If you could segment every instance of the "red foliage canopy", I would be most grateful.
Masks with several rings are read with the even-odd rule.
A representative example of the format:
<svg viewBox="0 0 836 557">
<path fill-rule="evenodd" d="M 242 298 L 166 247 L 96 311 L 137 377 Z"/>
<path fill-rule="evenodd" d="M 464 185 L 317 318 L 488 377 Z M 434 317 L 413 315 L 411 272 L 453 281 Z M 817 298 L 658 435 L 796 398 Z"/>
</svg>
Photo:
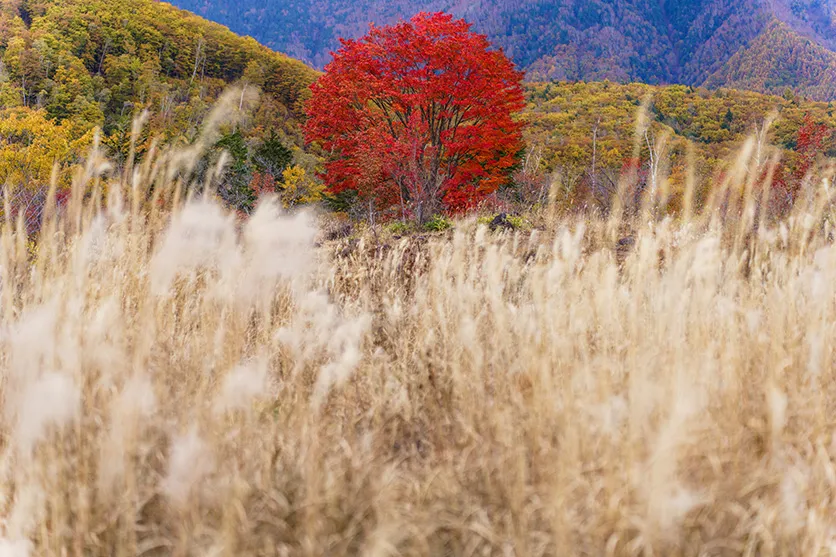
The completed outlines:
<svg viewBox="0 0 836 557">
<path fill-rule="evenodd" d="M 420 13 L 407 22 L 385 27 L 371 26 L 369 34 L 358 40 L 345 40 L 324 74 L 312 87 L 313 95 L 307 106 L 306 138 L 310 142 L 318 141 L 330 155 L 324 178 L 331 193 L 351 190 L 376 201 L 376 208 L 424 219 L 441 210 L 460 210 L 470 208 L 507 181 L 522 149 L 521 124 L 511 117 L 525 106 L 521 82 L 523 76 L 500 50 L 492 50 L 485 36 L 470 32 L 470 24 L 443 13 Z"/>
<path fill-rule="evenodd" d="M 784 169 L 783 165 L 779 165 L 774 174 L 772 181 L 772 189 L 770 202 L 772 210 L 780 214 L 786 213 L 794 204 L 801 186 L 808 174 L 813 168 L 817 157 L 823 153 L 825 144 L 834 131 L 825 124 L 815 122 L 810 114 L 806 114 L 802 124 L 796 135 L 796 145 L 794 149 L 796 153 L 794 169 L 792 174 L 788 176 Z"/>
<path fill-rule="evenodd" d="M 814 164 L 816 157 L 823 153 L 826 140 L 833 134 L 833 130 L 823 123 L 816 124 L 808 113 L 804 119 L 802 127 L 798 130 L 796 145 L 796 150 L 800 156 L 799 165 L 796 171 L 796 177 L 800 179 L 804 177 Z"/>
</svg>

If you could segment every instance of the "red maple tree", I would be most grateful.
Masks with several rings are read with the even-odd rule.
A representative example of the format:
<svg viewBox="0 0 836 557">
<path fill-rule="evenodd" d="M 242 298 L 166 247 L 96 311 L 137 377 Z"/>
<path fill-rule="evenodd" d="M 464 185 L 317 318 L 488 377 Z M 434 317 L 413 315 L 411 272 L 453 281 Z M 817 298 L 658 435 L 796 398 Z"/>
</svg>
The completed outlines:
<svg viewBox="0 0 836 557">
<path fill-rule="evenodd" d="M 521 125 L 512 116 L 524 107 L 522 76 L 501 50 L 493 50 L 485 36 L 470 31 L 470 24 L 441 12 L 416 14 L 410 21 L 384 27 L 371 26 L 369 33 L 358 40 L 344 40 L 324 74 L 312 87 L 313 94 L 307 105 L 306 140 L 319 143 L 330 156 L 323 176 L 330 193 L 354 189 L 361 197 L 374 200 L 376 209 L 423 221 L 442 210 L 457 211 L 473 207 L 509 179 L 522 149 Z"/>
</svg>

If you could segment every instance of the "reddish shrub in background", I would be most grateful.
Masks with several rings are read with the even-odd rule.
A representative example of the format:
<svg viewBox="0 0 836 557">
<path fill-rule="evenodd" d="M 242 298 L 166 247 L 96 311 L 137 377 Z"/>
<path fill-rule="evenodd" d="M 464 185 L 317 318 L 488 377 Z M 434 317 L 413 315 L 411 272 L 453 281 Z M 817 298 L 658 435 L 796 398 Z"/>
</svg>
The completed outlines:
<svg viewBox="0 0 836 557">
<path fill-rule="evenodd" d="M 263 195 L 270 193 L 277 193 L 277 183 L 273 175 L 269 173 L 254 172 L 251 179 L 249 186 L 256 198 L 260 198 Z"/>
<path fill-rule="evenodd" d="M 41 228 L 49 190 L 46 186 L 35 188 L 25 188 L 21 187 L 12 189 L 9 194 L 10 206 L 10 217 L 14 222 L 21 214 L 25 229 L 30 237 L 37 235 Z M 71 193 L 70 189 L 59 189 L 55 195 L 55 210 L 61 212 L 68 203 Z M 0 198 L 0 211 L 3 211 L 4 200 Z"/>
<path fill-rule="evenodd" d="M 818 156 L 824 152 L 826 142 L 834 132 L 824 123 L 815 123 L 808 113 L 796 135 L 795 155 L 790 169 L 785 168 L 784 164 L 778 164 L 772 176 L 770 198 L 770 209 L 773 214 L 782 215 L 786 214 L 796 201 L 801 187 L 808 173 L 812 170 Z"/>
<path fill-rule="evenodd" d="M 816 124 L 808 113 L 804 119 L 802 127 L 798 130 L 796 141 L 796 151 L 799 156 L 799 162 L 795 172 L 795 176 L 798 180 L 802 180 L 810 170 L 816 159 L 824 150 L 825 141 L 833 134 L 833 130 L 823 123 Z"/>
<path fill-rule="evenodd" d="M 424 221 L 440 210 L 457 211 L 472 208 L 509 179 L 522 149 L 521 125 L 511 117 L 525 106 L 521 81 L 523 76 L 500 50 L 492 50 L 485 36 L 471 32 L 469 24 L 444 13 L 420 14 L 395 26 L 371 27 L 369 34 L 358 40 L 345 40 L 322 76 L 312 87 L 313 95 L 307 106 L 306 140 L 319 143 L 331 156 L 323 178 L 331 193 L 354 189 L 364 199 L 373 200 L 378 209 Z"/>
</svg>

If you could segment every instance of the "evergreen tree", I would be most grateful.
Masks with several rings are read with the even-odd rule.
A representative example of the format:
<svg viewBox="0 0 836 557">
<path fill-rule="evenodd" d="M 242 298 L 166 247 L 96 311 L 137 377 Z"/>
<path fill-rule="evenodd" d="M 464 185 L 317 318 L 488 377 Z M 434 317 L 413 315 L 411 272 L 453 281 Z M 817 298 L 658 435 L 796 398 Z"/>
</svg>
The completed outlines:
<svg viewBox="0 0 836 557">
<path fill-rule="evenodd" d="M 241 211 L 248 212 L 252 209 L 256 197 L 249 185 L 252 178 L 252 169 L 248 147 L 240 130 L 236 128 L 233 132 L 222 135 L 215 145 L 216 152 L 226 152 L 229 158 L 224 175 L 218 187 L 218 191 L 222 198 L 231 206 Z"/>
<path fill-rule="evenodd" d="M 255 151 L 253 157 L 253 165 L 258 172 L 269 175 L 278 182 L 282 181 L 283 171 L 291 165 L 293 160 L 293 154 L 291 150 L 284 146 L 273 129 L 270 134 Z"/>
</svg>

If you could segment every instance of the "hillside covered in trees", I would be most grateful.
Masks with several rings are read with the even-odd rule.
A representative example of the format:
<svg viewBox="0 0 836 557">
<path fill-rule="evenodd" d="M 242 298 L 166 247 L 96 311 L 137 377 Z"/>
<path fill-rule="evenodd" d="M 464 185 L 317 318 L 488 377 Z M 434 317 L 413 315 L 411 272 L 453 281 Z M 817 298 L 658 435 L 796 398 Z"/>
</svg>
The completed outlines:
<svg viewBox="0 0 836 557">
<path fill-rule="evenodd" d="M 651 148 L 661 164 L 659 171 L 669 182 L 674 201 L 684 188 L 690 172 L 699 190 L 706 190 L 726 170 L 747 137 L 762 132 L 763 160 L 780 153 L 780 161 L 775 178 L 778 189 L 796 189 L 817 157 L 836 157 L 836 103 L 814 102 L 728 89 L 711 90 L 686 86 L 653 86 L 635 83 L 623 85 L 605 81 L 592 83 L 534 83 L 527 87 L 528 105 L 523 116 L 527 124 L 528 159 L 525 169 L 519 173 L 512 195 L 527 196 L 530 202 L 543 194 L 549 181 L 554 180 L 565 205 L 606 205 L 615 191 L 620 176 L 632 166 L 637 170 L 639 181 L 646 182 L 651 171 Z M 639 110 L 647 101 L 647 133 L 637 129 Z M 810 143 L 810 133 L 816 136 L 815 146 Z M 778 149 L 778 153 L 766 152 L 771 148 Z M 763 134 L 764 123 L 771 122 Z"/>
<path fill-rule="evenodd" d="M 235 130 L 226 130 L 218 145 L 236 153 L 262 153 L 263 165 L 237 169 L 249 179 L 256 170 L 266 171 L 278 159 L 286 164 L 272 171 L 279 173 L 294 161 L 294 151 L 302 158 L 300 127 L 304 102 L 317 73 L 305 64 L 264 47 L 251 38 L 243 38 L 216 24 L 171 6 L 147 0 L 4 0 L 0 14 L 0 171 L 0 181 L 40 191 L 49 181 L 54 161 L 65 167 L 78 161 L 89 148 L 95 127 L 102 130 L 102 145 L 117 162 L 128 156 L 132 120 L 146 108 L 150 116 L 137 149 L 141 153 L 155 136 L 165 141 L 194 140 L 207 113 L 225 89 L 234 84 L 246 86 L 239 103 L 261 91 L 251 116 Z M 227 192 L 231 198 L 241 193 Z"/>
<path fill-rule="evenodd" d="M 339 47 L 338 37 L 356 37 L 365 33 L 371 20 L 381 25 L 420 11 L 449 11 L 474 23 L 475 30 L 486 34 L 523 68 L 532 80 L 584 80 L 639 81 L 653 84 L 676 83 L 695 85 L 748 87 L 761 92 L 782 94 L 787 87 L 820 101 L 836 98 L 833 82 L 836 41 L 836 0 L 559 0 L 518 3 L 505 0 L 362 0 L 349 2 L 341 0 L 174 0 L 175 4 L 231 27 L 234 31 L 252 36 L 269 46 L 322 68 L 330 59 L 329 52 Z M 774 51 L 763 47 L 777 41 Z"/>
<path fill-rule="evenodd" d="M 212 106 L 230 85 L 243 85 L 246 91 L 262 91 L 257 104 L 237 127 L 223 130 L 197 171 L 205 171 L 224 149 L 231 157 L 220 193 L 236 209 L 249 212 L 261 191 L 281 190 L 286 204 L 320 199 L 324 187 L 317 175 L 322 169 L 322 159 L 305 147 L 301 131 L 305 102 L 318 73 L 307 65 L 185 11 L 151 0 L 14 0 L 3 3 L 0 20 L 0 180 L 29 195 L 44 196 L 55 162 L 65 168 L 83 160 L 98 127 L 106 154 L 118 162 L 128 157 L 132 119 L 146 108 L 150 116 L 137 147 L 140 157 L 154 139 L 193 142 Z M 727 80 L 742 88 L 777 90 L 781 96 L 685 86 L 620 85 L 615 82 L 531 81 L 527 86 L 528 105 L 523 114 L 527 158 L 513 185 L 513 196 L 530 186 L 541 193 L 548 180 L 557 180 L 569 203 L 604 199 L 627 164 L 646 169 L 649 161 L 648 143 L 643 141 L 636 161 L 634 146 L 637 110 L 645 96 L 651 95 L 651 138 L 668 134 L 671 183 L 682 185 L 687 165 L 687 145 L 694 145 L 698 177 L 707 181 L 740 144 L 776 108 L 779 112 L 769 141 L 785 149 L 784 162 L 788 176 L 798 167 L 797 138 L 808 116 L 812 124 L 836 128 L 832 104 L 804 100 L 803 96 L 785 91 L 817 60 L 814 73 L 829 69 L 831 51 L 809 39 L 799 42 L 790 24 L 771 23 L 766 31 L 772 39 L 759 38 L 733 56 L 722 69 L 695 75 L 718 88 Z M 810 79 L 803 86 L 825 97 L 831 93 L 827 82 Z M 821 146 L 824 153 L 836 154 L 835 138 L 830 134 Z M 681 66 L 681 72 L 693 72 L 697 66 Z M 756 61 L 770 57 L 772 66 Z M 810 23 L 810 34 L 822 31 Z M 796 65 L 786 65 L 793 55 Z"/>
</svg>

